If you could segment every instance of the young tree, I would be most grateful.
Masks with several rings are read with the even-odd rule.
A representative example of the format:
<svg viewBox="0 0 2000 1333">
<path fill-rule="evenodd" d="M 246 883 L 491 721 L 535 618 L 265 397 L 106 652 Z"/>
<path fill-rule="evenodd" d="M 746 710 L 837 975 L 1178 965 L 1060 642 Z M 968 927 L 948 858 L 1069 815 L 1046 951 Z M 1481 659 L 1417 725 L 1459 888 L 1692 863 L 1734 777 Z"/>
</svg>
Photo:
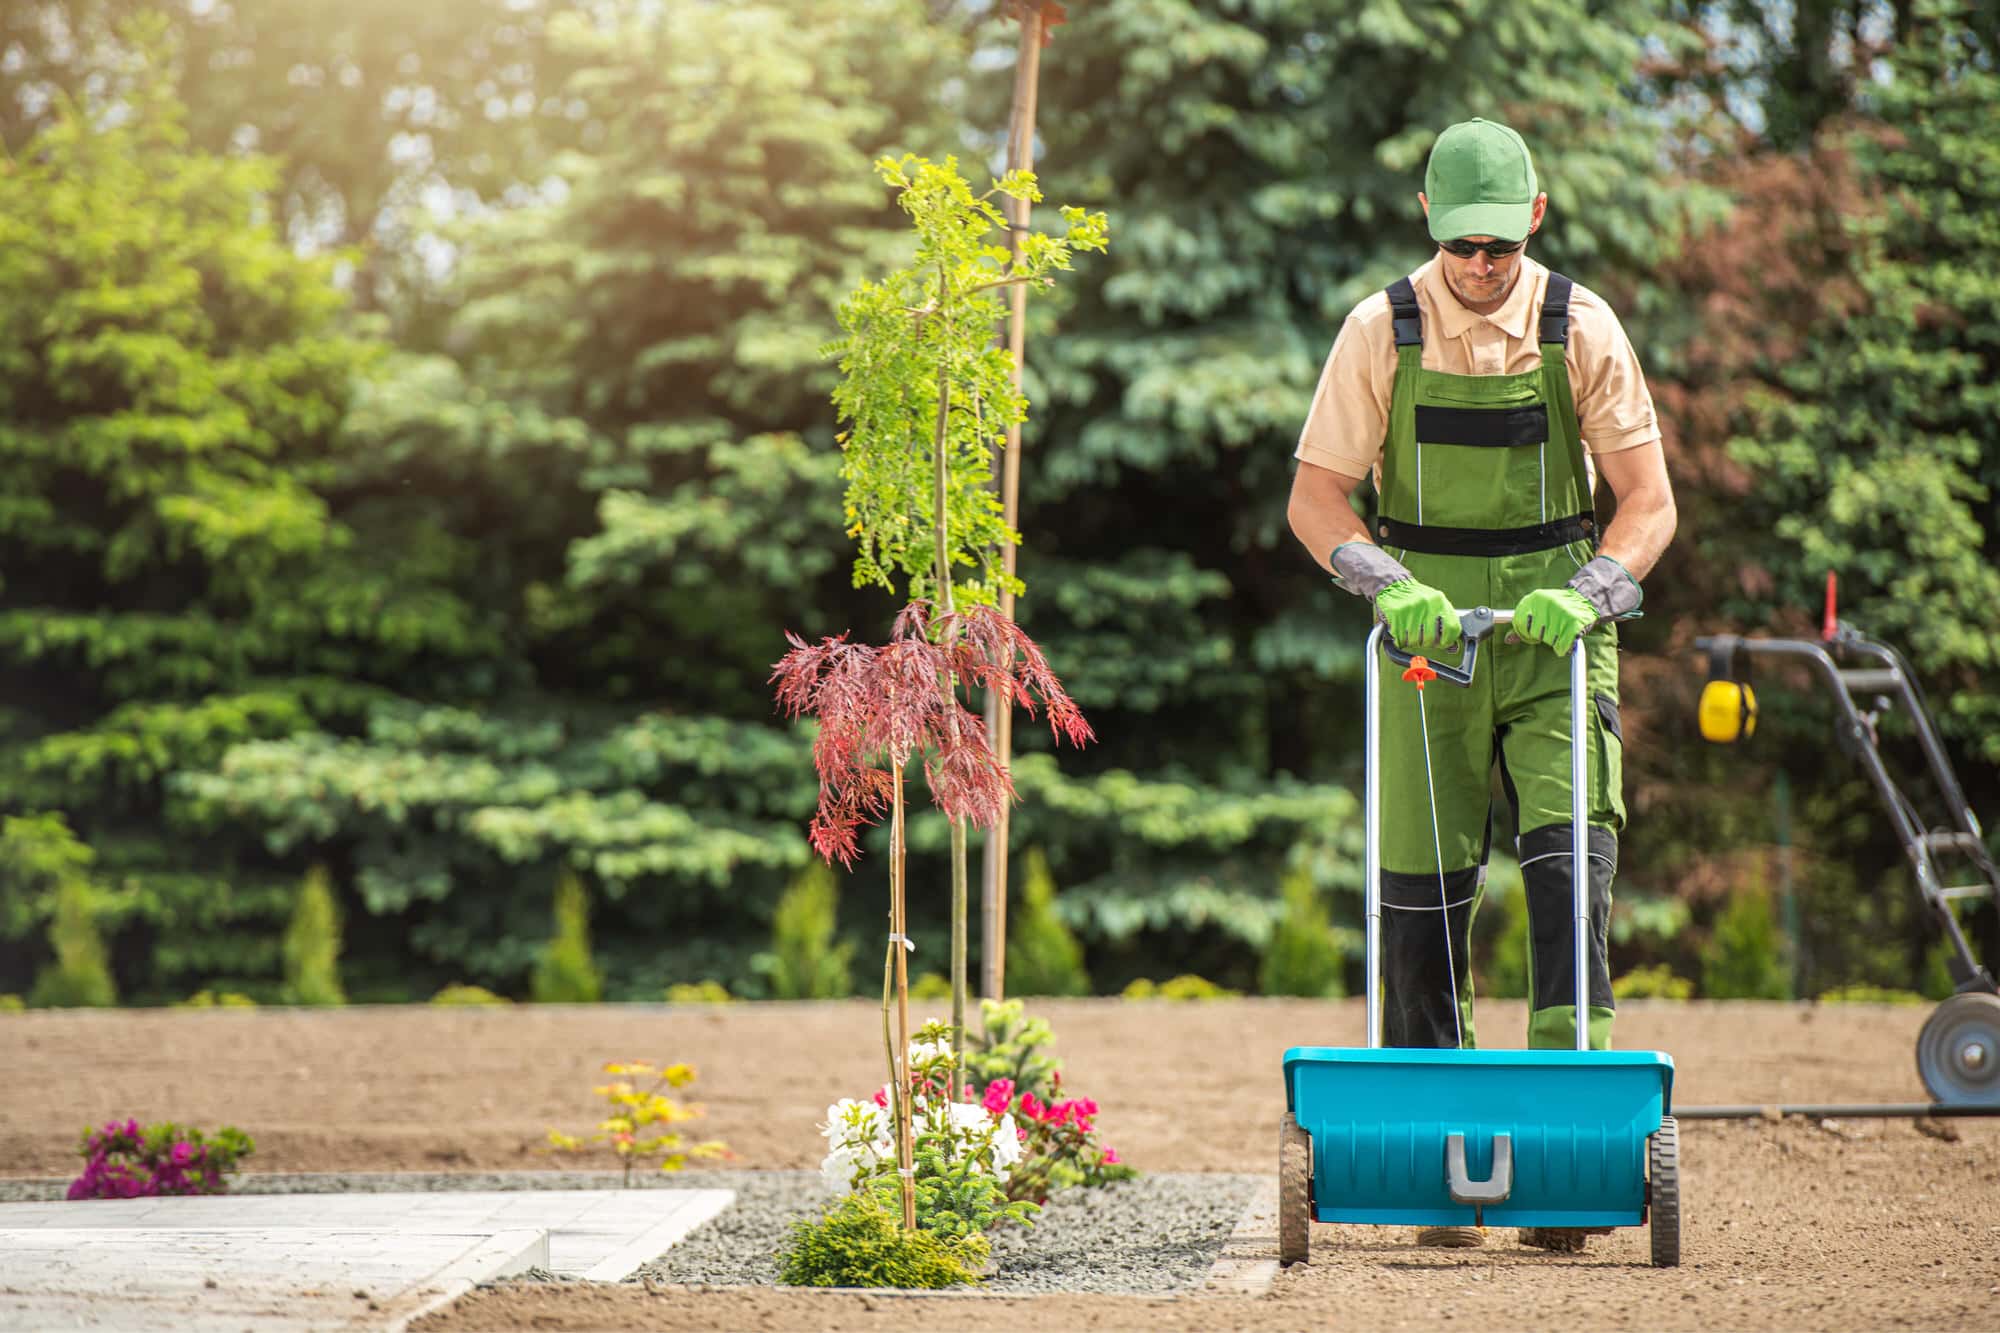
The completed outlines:
<svg viewBox="0 0 2000 1333">
<path fill-rule="evenodd" d="M 1028 412 L 1007 351 L 992 344 L 1003 291 L 1051 286 L 1077 251 L 1102 251 L 1108 242 L 1105 214 L 1064 207 L 1065 235 L 1019 234 L 1015 249 L 993 244 L 991 233 L 1006 222 L 993 196 L 1029 201 L 1041 198 L 1031 172 L 1009 172 L 984 194 L 975 197 L 953 158 L 939 164 L 908 156 L 876 163 L 916 228 L 915 262 L 877 282 L 863 282 L 838 312 L 845 336 L 827 346 L 844 374 L 833 398 L 849 428 L 842 438 L 848 530 L 859 542 L 854 581 L 895 590 L 900 577 L 912 599 L 935 599 L 942 633 L 956 633 L 958 601 L 989 607 L 1002 591 L 1020 592 L 1022 584 L 1005 568 L 1004 553 L 1019 537 L 1003 520 L 990 484 L 993 456 Z M 951 820 L 953 1044 L 959 1054 L 950 1091 L 956 1099 L 962 1076 L 966 992 L 967 865 L 964 821 Z M 947 673 L 934 686 L 948 698 L 960 683 Z M 946 725 L 955 731 L 962 724 L 956 708 L 945 710 Z"/>
<path fill-rule="evenodd" d="M 1012 795 L 1012 784 L 991 753 L 981 722 L 942 681 L 962 680 L 969 689 L 998 690 L 1023 708 L 1046 707 L 1052 734 L 1080 745 L 1092 734 L 1037 648 L 1013 622 L 985 605 L 932 623 L 929 603 L 916 600 L 899 613 L 886 647 L 847 643 L 844 634 L 812 646 L 789 634 L 793 649 L 773 669 L 778 703 L 789 715 L 814 717 L 821 723 L 813 751 L 821 795 L 809 834 L 815 852 L 850 866 L 857 855 L 860 828 L 890 814 L 890 934 L 884 962 L 882 1017 L 900 1165 L 906 1172 L 914 1169 L 910 1103 L 908 1006 L 904 770 L 920 754 L 932 798 L 958 828 L 966 821 L 988 828 Z M 901 1176 L 905 1226 L 915 1226 L 913 1178 Z M 964 1069 L 962 1018 L 953 1040 L 953 1073 Z M 963 999 L 963 955 L 957 959 L 955 999 Z M 896 1000 L 896 1028 L 891 1032 L 891 996 Z"/>
</svg>

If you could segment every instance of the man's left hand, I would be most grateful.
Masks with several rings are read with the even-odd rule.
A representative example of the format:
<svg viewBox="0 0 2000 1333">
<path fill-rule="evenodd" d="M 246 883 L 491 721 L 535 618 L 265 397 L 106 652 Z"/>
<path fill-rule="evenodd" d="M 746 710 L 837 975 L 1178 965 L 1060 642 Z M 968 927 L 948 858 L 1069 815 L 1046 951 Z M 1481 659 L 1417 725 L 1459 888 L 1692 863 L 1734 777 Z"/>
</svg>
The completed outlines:
<svg viewBox="0 0 2000 1333">
<path fill-rule="evenodd" d="M 1598 610 L 1582 593 L 1571 587 L 1534 590 L 1522 598 L 1515 608 L 1511 631 L 1523 641 L 1548 645 L 1559 655 L 1567 655 L 1578 637 L 1600 618 Z"/>
</svg>

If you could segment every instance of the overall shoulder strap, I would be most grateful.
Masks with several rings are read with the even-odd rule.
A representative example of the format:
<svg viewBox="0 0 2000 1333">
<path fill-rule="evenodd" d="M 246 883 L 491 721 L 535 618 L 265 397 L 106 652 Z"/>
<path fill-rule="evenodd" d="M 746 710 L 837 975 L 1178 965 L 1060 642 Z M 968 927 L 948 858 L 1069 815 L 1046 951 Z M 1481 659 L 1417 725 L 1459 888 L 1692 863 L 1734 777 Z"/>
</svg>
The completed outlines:
<svg viewBox="0 0 2000 1333">
<path fill-rule="evenodd" d="M 1567 345 L 1569 319 L 1568 308 L 1573 285 L 1572 280 L 1551 270 L 1548 277 L 1541 313 L 1538 341 L 1542 344 Z"/>
<path fill-rule="evenodd" d="M 1422 347 L 1422 319 L 1411 279 L 1406 274 L 1384 289 L 1392 311 L 1395 344 L 1400 348 L 1408 346 Z"/>
</svg>

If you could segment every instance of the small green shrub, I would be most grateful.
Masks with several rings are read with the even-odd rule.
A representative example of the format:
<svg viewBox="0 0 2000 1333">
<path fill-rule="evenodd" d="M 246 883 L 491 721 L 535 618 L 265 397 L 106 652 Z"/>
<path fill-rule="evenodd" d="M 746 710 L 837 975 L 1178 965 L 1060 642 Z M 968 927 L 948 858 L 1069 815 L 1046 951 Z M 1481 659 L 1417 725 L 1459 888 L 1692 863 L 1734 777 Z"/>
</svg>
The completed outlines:
<svg viewBox="0 0 2000 1333">
<path fill-rule="evenodd" d="M 1656 998 L 1684 1002 L 1692 997 L 1695 984 L 1690 980 L 1676 975 L 1668 964 L 1661 963 L 1633 969 L 1613 980 L 1612 987 L 1614 998 Z"/>
<path fill-rule="evenodd" d="M 1704 959 L 1702 985 L 1704 997 L 1722 999 L 1786 999 L 1790 997 L 1789 971 L 1784 962 L 1780 931 L 1768 897 L 1760 892 L 1742 892 L 1734 896 L 1716 920 Z"/>
<path fill-rule="evenodd" d="M 58 890 L 56 911 L 48 932 L 57 958 L 37 974 L 27 1001 L 34 1007 L 108 1007 L 117 1004 L 117 991 L 109 969 L 106 949 L 97 931 L 87 884 L 78 877 L 65 880 Z"/>
<path fill-rule="evenodd" d="M 991 1254 L 983 1235 L 943 1238 L 922 1229 L 904 1230 L 898 1212 L 893 1212 L 876 1191 L 863 1191 L 845 1195 L 817 1221 L 794 1221 L 788 1245 L 781 1252 L 779 1282 L 790 1285 L 935 1289 L 980 1283 L 977 1271 Z"/>
<path fill-rule="evenodd" d="M 1834 1004 L 1849 1003 L 1877 1003 L 1903 1005 L 1916 1005 L 1926 1003 L 1926 997 L 1917 992 L 1866 984 L 1855 984 L 1836 988 L 1823 992 L 1815 998 L 1818 1003 Z"/>
<path fill-rule="evenodd" d="M 23 1012 L 27 1006 L 21 995 L 9 993 L 0 995 L 0 1013 L 16 1013 Z"/>
<path fill-rule="evenodd" d="M 951 981 L 942 973 L 930 971 L 921 974 L 910 983 L 909 994 L 913 1000 L 930 1000 L 949 999 L 952 995 Z"/>
<path fill-rule="evenodd" d="M 667 1002 L 686 1004 L 721 1004 L 734 1002 L 735 998 L 722 983 L 710 979 L 695 983 L 674 983 L 665 988 L 664 996 Z"/>
<path fill-rule="evenodd" d="M 1314 888 L 1309 871 L 1301 866 L 1284 875 L 1281 892 L 1286 907 L 1260 964 L 1259 989 L 1264 995 L 1337 998 L 1344 994 L 1342 954 L 1327 907 Z"/>
<path fill-rule="evenodd" d="M 984 1088 L 1001 1079 L 1010 1080 L 1013 1095 L 1026 1094 L 1045 1099 L 1051 1096 L 1061 1063 L 1043 1051 L 1055 1039 L 1046 1019 L 1028 1016 L 1021 1000 L 981 1000 L 981 1031 L 968 1036 L 966 1059 L 967 1076 L 974 1086 Z"/>
<path fill-rule="evenodd" d="M 853 993 L 849 967 L 851 944 L 835 944 L 837 892 L 832 869 L 816 858 L 792 881 L 778 902 L 773 922 L 773 948 L 754 957 L 751 966 L 767 978 L 773 999 L 841 999 Z"/>
<path fill-rule="evenodd" d="M 559 878 L 554 903 L 554 936 L 545 947 L 531 978 L 531 997 L 535 1003 L 595 1003 L 601 998 L 601 980 L 592 959 L 588 927 L 588 901 L 584 885 L 573 871 L 565 870 Z"/>
<path fill-rule="evenodd" d="M 347 1003 L 339 975 L 342 921 L 326 867 L 317 864 L 309 870 L 302 885 L 282 945 L 286 982 L 282 993 L 285 1003 L 313 1006 L 335 1006 Z"/>
<path fill-rule="evenodd" d="M 502 1006 L 512 1004 L 511 1000 L 476 985 L 454 984 L 442 988 L 430 999 L 429 1004 L 448 1006 Z"/>
<path fill-rule="evenodd" d="M 1122 992 L 1123 998 L 1132 1000 L 1157 999 L 1180 1001 L 1221 999 L 1238 997 L 1240 992 L 1225 988 L 1196 975 L 1185 974 L 1160 983 L 1144 978 L 1133 981 Z"/>
<path fill-rule="evenodd" d="M 1054 909 L 1057 890 L 1046 856 L 1040 847 L 1030 848 L 1025 859 L 1025 875 L 1019 904 L 1009 914 L 1005 960 L 1007 993 L 1031 996 L 1082 996 L 1092 994 L 1091 980 L 1083 964 L 1082 946 Z"/>
<path fill-rule="evenodd" d="M 240 992 L 204 989 L 175 1004 L 175 1008 L 257 1008 L 256 1000 Z"/>
</svg>

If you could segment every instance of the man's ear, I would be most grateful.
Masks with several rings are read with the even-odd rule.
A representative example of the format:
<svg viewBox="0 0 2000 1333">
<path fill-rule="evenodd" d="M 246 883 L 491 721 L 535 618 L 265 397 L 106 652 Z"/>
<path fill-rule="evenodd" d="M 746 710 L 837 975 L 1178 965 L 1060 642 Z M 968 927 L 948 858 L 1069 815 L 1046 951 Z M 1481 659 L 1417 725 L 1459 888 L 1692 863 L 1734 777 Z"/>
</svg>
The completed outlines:
<svg viewBox="0 0 2000 1333">
<path fill-rule="evenodd" d="M 1529 230 L 1531 235 L 1538 230 L 1544 219 L 1547 201 L 1546 191 L 1538 194 L 1532 206 L 1531 225 Z"/>
<path fill-rule="evenodd" d="M 1419 191 L 1417 195 L 1425 216 L 1427 219 L 1429 211 L 1428 201 L 1423 191 Z"/>
</svg>

